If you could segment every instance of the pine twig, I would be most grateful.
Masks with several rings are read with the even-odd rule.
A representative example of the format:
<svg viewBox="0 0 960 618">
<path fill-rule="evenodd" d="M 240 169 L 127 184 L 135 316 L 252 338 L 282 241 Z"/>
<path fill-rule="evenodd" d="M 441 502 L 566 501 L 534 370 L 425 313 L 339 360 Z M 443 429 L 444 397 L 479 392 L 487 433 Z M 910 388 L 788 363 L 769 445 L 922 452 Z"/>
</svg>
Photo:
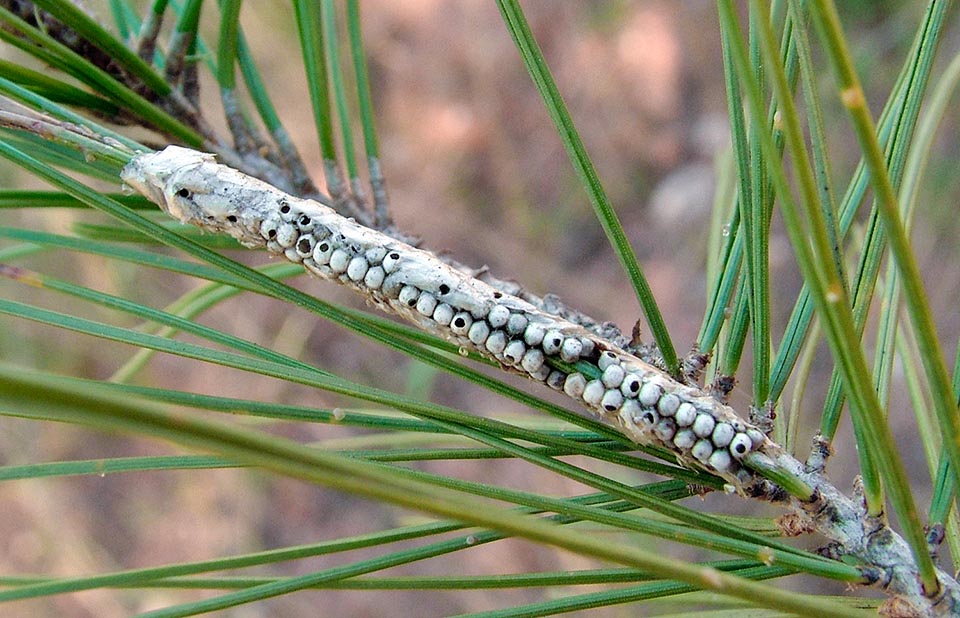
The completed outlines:
<svg viewBox="0 0 960 618">
<path fill-rule="evenodd" d="M 905 541 L 884 520 L 867 517 L 862 504 L 843 495 L 819 470 L 809 470 L 730 408 L 696 387 L 679 383 L 659 369 L 590 330 L 489 285 L 427 252 L 344 218 L 322 203 L 293 197 L 268 184 L 215 161 L 211 155 L 171 145 L 161 152 L 138 155 L 122 172 L 123 181 L 159 205 L 173 217 L 214 232 L 226 232 L 250 248 L 262 248 L 302 265 L 318 277 L 339 282 L 365 296 L 370 303 L 497 362 L 505 370 L 558 389 L 639 444 L 667 448 L 683 463 L 719 474 L 744 495 L 770 499 L 789 499 L 805 523 L 834 542 L 837 553 L 858 558 L 863 565 L 864 583 L 878 585 L 919 616 L 951 616 L 960 611 L 960 587 L 948 573 L 938 572 L 941 586 L 935 599 L 925 597 Z M 775 491 L 767 479 L 774 479 L 783 490 Z"/>
</svg>

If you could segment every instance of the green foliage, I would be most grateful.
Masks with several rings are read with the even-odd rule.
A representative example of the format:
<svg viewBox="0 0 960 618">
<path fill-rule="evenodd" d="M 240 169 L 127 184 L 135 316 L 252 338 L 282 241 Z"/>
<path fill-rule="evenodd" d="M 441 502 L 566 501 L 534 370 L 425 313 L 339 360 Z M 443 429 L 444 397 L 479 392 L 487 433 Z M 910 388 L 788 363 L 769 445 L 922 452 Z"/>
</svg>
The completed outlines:
<svg viewBox="0 0 960 618">
<path fill-rule="evenodd" d="M 759 605 L 767 615 L 867 616 L 876 599 L 795 592 L 762 581 L 801 573 L 846 584 L 865 582 L 860 568 L 792 545 L 770 515 L 751 520 L 710 512 L 695 496 L 725 488 L 720 479 L 678 466 L 663 449 L 639 448 L 614 429 L 554 402 L 537 388 L 519 387 L 479 357 L 465 357 L 451 343 L 360 309 L 314 297 L 289 282 L 303 271 L 290 263 L 253 268 L 222 253 L 237 244 L 175 225 L 141 198 L 114 193 L 121 168 L 147 143 L 176 143 L 217 150 L 223 160 L 302 195 L 321 196 L 288 134 L 243 32 L 240 1 L 154 3 L 140 21 L 132 3 L 112 1 L 118 31 L 149 33 L 163 16 L 174 24 L 166 56 L 150 46 L 135 49 L 70 4 L 51 0 L 35 3 L 55 19 L 43 28 L 0 8 L 0 39 L 59 71 L 42 72 L 28 60 L 0 62 L 1 155 L 54 190 L 0 190 L 3 347 L 17 350 L 18 364 L 0 363 L 0 413 L 50 432 L 61 424 L 157 440 L 163 455 L 142 456 L 124 440 L 98 458 L 44 455 L 0 465 L 0 481 L 36 484 L 139 472 L 160 479 L 177 471 L 202 486 L 214 471 L 236 469 L 269 483 L 285 478 L 370 499 L 385 515 L 382 530 L 304 544 L 137 568 L 100 564 L 94 572 L 62 575 L 0 574 L 0 601 L 35 599 L 93 589 L 113 589 L 131 612 L 143 609 L 129 597 L 163 590 L 166 605 L 143 616 L 190 616 L 312 589 L 370 590 L 537 589 L 535 599 L 475 615 L 534 616 L 643 602 L 656 612 L 697 610 L 703 616 Z M 733 156 L 723 159 L 713 221 L 727 223 L 710 232 L 708 301 L 696 347 L 713 356 L 707 380 L 732 377 L 750 349 L 752 406 L 761 414 L 778 408 L 770 437 L 806 456 L 797 436 L 807 378 L 822 332 L 836 366 L 817 425 L 824 442 L 832 444 L 848 405 L 869 515 L 893 512 L 928 589 L 936 580 L 923 523 L 944 526 L 953 561 L 960 544 L 954 511 L 960 454 L 958 409 L 960 352 L 948 362 L 909 237 L 936 134 L 960 77 L 960 61 L 940 71 L 933 57 L 945 35 L 948 3 L 934 0 L 915 20 L 917 36 L 875 126 L 836 9 L 826 1 L 751 2 L 745 25 L 733 2 L 718 1 Z M 292 11 L 329 199 L 370 226 L 390 227 L 358 2 L 294 0 Z M 449 375 L 506 408 L 518 403 L 536 416 L 479 415 L 407 394 L 387 376 L 316 365 L 309 356 L 237 335 L 216 317 L 263 297 L 350 332 L 358 348 L 370 341 L 390 362 Z M 614 253 L 633 287 L 670 373 L 683 371 L 654 294 L 517 0 L 497 0 L 503 21 L 542 100 Z M 588 569 L 521 572 L 507 564 L 498 575 L 380 573 L 453 553 L 466 565 L 480 547 L 517 538 L 591 559 Z M 256 400 L 153 383 L 156 354 L 176 356 L 211 383 L 234 373 L 259 385 L 307 388 L 310 396 L 342 407 Z M 912 458 L 889 422 L 894 357 L 900 356 L 934 493 L 925 522 L 907 467 Z M 478 482 L 458 478 L 455 463 L 505 461 L 552 483 L 549 490 L 518 488 L 507 478 Z M 24 348 L 74 350 L 95 339 L 121 344 L 123 352 L 85 352 L 116 368 L 109 379 L 96 379 L 56 353 L 25 362 Z M 782 224 L 804 285 L 791 295 L 774 286 L 769 247 Z M 211 110 L 196 111 L 200 59 L 216 79 L 233 147 L 210 127 Z M 851 166 L 830 135 L 838 100 L 847 108 L 862 162 Z M 96 289 L 69 265 L 79 259 L 127 274 L 113 294 Z M 431 516 L 429 523 L 391 523 L 395 506 Z M 40 213 L 70 218 L 70 231 L 45 229 Z M 215 46 L 203 42 L 203 14 L 216 15 Z M 115 59 L 105 67 L 76 43 L 77 37 Z M 107 118 L 152 130 L 150 136 L 104 126 Z M 780 330 L 771 314 L 775 303 L 795 308 Z M 337 566 L 305 567 L 294 561 L 335 555 Z M 804 484 L 771 469 L 768 474 L 788 489 Z M 14 335 L 26 321 L 43 326 L 38 335 Z M 365 159 L 354 152 L 361 134 Z M 879 325 L 871 344 L 870 318 Z M 235 571 L 260 566 L 253 576 Z M 835 72 L 836 84 L 818 73 Z"/>
</svg>

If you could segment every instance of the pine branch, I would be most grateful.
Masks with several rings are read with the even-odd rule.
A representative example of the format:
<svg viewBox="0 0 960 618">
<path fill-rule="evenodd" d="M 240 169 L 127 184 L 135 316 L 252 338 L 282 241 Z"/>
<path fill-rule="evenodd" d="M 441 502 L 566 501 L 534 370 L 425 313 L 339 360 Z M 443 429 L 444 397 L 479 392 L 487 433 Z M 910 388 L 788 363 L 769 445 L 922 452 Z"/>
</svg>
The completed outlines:
<svg viewBox="0 0 960 618">
<path fill-rule="evenodd" d="M 518 374 L 562 392 L 638 444 L 669 449 L 681 463 L 711 471 L 729 481 L 730 489 L 752 497 L 789 503 L 797 522 L 784 529 L 817 531 L 832 540 L 834 553 L 860 560 L 864 584 L 880 586 L 917 616 L 951 616 L 960 611 L 960 587 L 948 573 L 938 572 L 941 586 L 935 598 L 925 597 L 907 543 L 881 518 L 869 517 L 861 501 L 845 497 L 819 469 L 811 471 L 731 409 L 699 388 L 678 382 L 663 371 L 601 335 L 492 286 L 424 251 L 338 215 L 332 208 L 312 200 L 298 198 L 214 160 L 214 156 L 171 145 L 161 152 L 139 155 L 123 170 L 122 179 L 176 219 L 215 232 L 226 232 L 250 248 L 262 248 L 300 264 L 319 277 L 346 285 L 386 312 L 398 315 L 429 331 L 496 362 L 506 372 Z"/>
<path fill-rule="evenodd" d="M 216 232 L 226 232 L 247 245 L 281 255 L 320 277 L 346 285 L 377 306 L 497 363 L 502 369 L 559 390 L 638 444 L 668 450 L 683 464 L 720 475 L 731 490 L 753 498 L 783 503 L 792 510 L 780 521 L 785 535 L 817 531 L 833 542 L 825 553 L 860 565 L 863 584 L 881 588 L 891 595 L 884 610 L 891 615 L 944 616 L 960 615 L 960 587 L 950 575 L 937 570 L 939 588 L 927 598 L 910 545 L 890 527 L 883 514 L 868 510 L 861 495 L 844 496 L 823 473 L 828 447 L 804 466 L 713 394 L 696 387 L 692 378 L 680 383 L 662 369 L 662 361 L 611 326 L 563 306 L 552 295 L 541 299 L 524 291 L 521 286 L 418 248 L 391 224 L 382 187 L 372 213 L 359 219 L 376 224 L 377 231 L 338 215 L 305 177 L 297 156 L 281 128 L 266 120 L 281 156 L 265 155 L 249 145 L 232 148 L 209 127 L 195 103 L 195 90 L 186 83 L 174 88 L 149 66 L 155 35 L 148 20 L 140 56 L 117 45 L 101 50 L 99 25 L 67 3 L 47 2 L 0 2 L 6 38 L 16 43 L 41 42 L 58 53 L 38 56 L 61 68 L 73 67 L 95 83 L 109 84 L 116 100 L 131 108 L 119 120 L 157 127 L 165 136 L 213 150 L 229 166 L 217 164 L 212 155 L 173 146 L 160 153 L 142 154 L 125 168 L 122 178 L 177 219 Z M 130 158 L 130 146 L 123 138 L 106 138 L 70 122 L 70 117 L 42 114 L 8 98 L 0 101 L 0 126 L 31 133 L 118 166 Z M 242 118 L 232 99 L 234 54 L 244 51 L 227 49 L 220 62 L 228 118 L 243 131 Z M 375 141 L 367 144 L 375 196 L 380 176 Z M 933 529 L 927 537 L 932 553 L 942 538 L 942 529 Z M 187 83 L 196 76 L 196 66 L 181 63 Z M 142 115 L 151 103 L 164 113 Z M 187 43 L 174 58 L 187 61 Z M 290 196 L 288 190 L 321 202 Z"/>
</svg>

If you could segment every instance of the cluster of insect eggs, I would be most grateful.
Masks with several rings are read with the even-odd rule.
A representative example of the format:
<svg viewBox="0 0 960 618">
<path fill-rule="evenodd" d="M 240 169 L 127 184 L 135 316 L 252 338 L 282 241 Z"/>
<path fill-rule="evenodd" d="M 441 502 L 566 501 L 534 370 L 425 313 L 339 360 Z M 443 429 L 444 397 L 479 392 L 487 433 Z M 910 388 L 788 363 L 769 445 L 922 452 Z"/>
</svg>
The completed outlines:
<svg viewBox="0 0 960 618">
<path fill-rule="evenodd" d="M 458 342 L 492 356 L 504 365 L 521 369 L 532 378 L 583 402 L 605 414 L 618 414 L 623 424 L 655 435 L 660 442 L 694 458 L 715 471 L 726 472 L 762 442 L 763 434 L 736 421 L 719 421 L 707 410 L 701 409 L 623 366 L 618 355 L 608 351 L 597 354 L 594 342 L 587 338 L 565 334 L 504 305 L 495 303 L 484 315 L 477 315 L 441 301 L 451 291 L 448 284 L 440 284 L 434 293 L 403 282 L 403 277 L 396 275 L 401 258 L 400 252 L 376 246 L 367 249 L 350 243 L 311 220 L 310 216 L 282 203 L 279 216 L 266 218 L 259 230 L 269 249 L 305 266 L 320 276 L 338 278 L 343 282 L 392 300 L 448 329 Z M 551 367 L 546 359 L 555 357 L 570 364 L 586 359 L 599 370 L 601 376 L 593 380 L 576 371 L 567 373 Z"/>
<path fill-rule="evenodd" d="M 736 420 L 718 420 L 709 410 L 703 409 L 673 393 L 667 392 L 653 380 L 643 378 L 643 374 L 631 371 L 622 365 L 618 356 L 611 352 L 605 352 L 598 358 L 597 367 L 601 372 L 599 378 L 590 380 L 581 373 L 572 373 L 567 377 L 563 389 L 568 396 L 582 398 L 585 403 L 608 413 L 617 413 L 622 424 L 648 434 L 653 434 L 660 442 L 692 457 L 712 469 L 722 472 L 731 471 L 739 461 L 762 443 L 764 436 L 760 431 L 748 427 Z"/>
</svg>

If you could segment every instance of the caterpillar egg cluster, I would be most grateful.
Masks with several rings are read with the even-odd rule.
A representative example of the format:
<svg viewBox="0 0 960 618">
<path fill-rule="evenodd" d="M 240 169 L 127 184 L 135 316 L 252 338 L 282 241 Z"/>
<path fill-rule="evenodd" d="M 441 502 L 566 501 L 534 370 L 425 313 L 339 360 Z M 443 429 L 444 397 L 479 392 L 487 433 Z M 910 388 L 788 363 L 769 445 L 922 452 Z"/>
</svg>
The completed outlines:
<svg viewBox="0 0 960 618">
<path fill-rule="evenodd" d="M 336 280 L 364 294 L 371 302 L 500 363 L 505 369 L 531 378 L 580 401 L 604 419 L 617 423 L 637 442 L 662 444 L 684 461 L 693 462 L 740 483 L 751 475 L 739 462 L 766 441 L 763 433 L 740 420 L 733 411 L 692 388 L 678 384 L 667 375 L 570 322 L 541 311 L 521 299 L 503 293 L 446 264 L 429 253 L 397 241 L 345 218 L 317 202 L 293 198 L 263 183 L 207 160 L 172 172 L 169 160 L 150 168 L 149 157 L 161 157 L 164 153 L 139 157 L 141 167 L 124 179 L 136 188 L 149 176 L 154 184 L 141 191 L 156 195 L 157 183 L 163 183 L 164 208 L 182 220 L 219 231 L 225 230 L 248 246 L 265 245 L 269 251 L 301 264 L 320 277 Z M 224 168 L 231 173 L 220 173 L 210 168 Z"/>
<path fill-rule="evenodd" d="M 614 350 L 601 351 L 586 332 L 571 333 L 523 302 L 490 289 L 488 303 L 473 303 L 467 308 L 449 298 L 460 282 L 458 277 L 422 279 L 418 287 L 410 270 L 402 268 L 405 261 L 418 262 L 409 252 L 421 252 L 411 247 L 368 246 L 319 222 L 287 201 L 261 223 L 259 231 L 269 250 L 301 263 L 320 277 L 333 278 L 370 295 L 374 301 L 421 323 L 432 320 L 432 330 L 441 332 L 461 346 L 497 360 L 501 364 L 579 400 L 605 417 L 615 415 L 621 426 L 655 440 L 710 469 L 729 474 L 738 468 L 737 462 L 763 442 L 763 434 L 737 420 L 718 420 L 710 409 L 666 390 L 657 376 L 630 366 Z M 556 357 L 568 365 L 584 362 L 597 369 L 597 377 L 590 379 L 584 372 L 559 370 L 549 362 Z"/>
</svg>

